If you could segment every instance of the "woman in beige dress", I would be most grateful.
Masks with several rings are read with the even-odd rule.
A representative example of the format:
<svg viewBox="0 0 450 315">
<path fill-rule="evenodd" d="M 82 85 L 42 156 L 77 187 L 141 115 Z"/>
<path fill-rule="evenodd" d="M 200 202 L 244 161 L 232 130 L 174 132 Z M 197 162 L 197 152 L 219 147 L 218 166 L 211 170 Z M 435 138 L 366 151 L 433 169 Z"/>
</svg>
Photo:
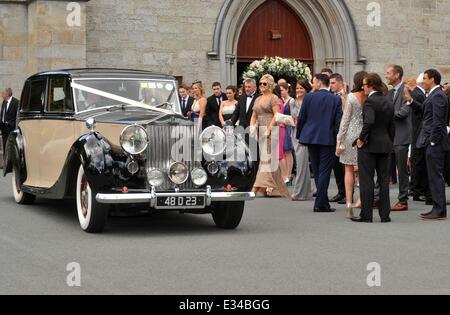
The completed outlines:
<svg viewBox="0 0 450 315">
<path fill-rule="evenodd" d="M 275 115 L 280 112 L 279 99 L 272 92 L 275 84 L 273 76 L 265 75 L 260 79 L 260 86 L 261 96 L 257 99 L 254 107 L 254 111 L 251 122 L 251 130 L 257 133 L 258 139 L 260 140 L 261 160 L 253 192 L 262 194 L 267 197 L 289 197 L 289 192 L 286 185 L 283 180 L 278 159 L 278 142 L 272 146 L 271 139 L 272 132 L 275 132 L 276 122 Z"/>
</svg>

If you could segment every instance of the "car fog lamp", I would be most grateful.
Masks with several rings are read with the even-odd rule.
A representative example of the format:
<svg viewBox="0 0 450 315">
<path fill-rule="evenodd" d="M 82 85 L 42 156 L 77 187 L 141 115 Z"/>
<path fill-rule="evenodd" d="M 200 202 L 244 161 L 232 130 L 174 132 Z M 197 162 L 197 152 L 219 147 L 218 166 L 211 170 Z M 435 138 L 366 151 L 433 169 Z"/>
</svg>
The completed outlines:
<svg viewBox="0 0 450 315">
<path fill-rule="evenodd" d="M 218 163 L 214 162 L 210 162 L 212 163 L 209 163 L 207 167 L 208 171 L 211 175 L 214 175 L 218 173 L 219 171 L 219 167 Z"/>
<path fill-rule="evenodd" d="M 191 173 L 191 179 L 195 186 L 201 186 L 205 185 L 208 179 L 207 172 L 200 168 L 195 168 Z"/>
<path fill-rule="evenodd" d="M 159 187 L 163 185 L 165 176 L 163 172 L 157 169 L 152 169 L 154 170 L 149 171 L 148 176 L 148 180 L 150 185 L 154 187 Z"/>
<path fill-rule="evenodd" d="M 189 177 L 189 173 L 188 169 L 186 165 L 182 163 L 173 163 L 169 170 L 169 177 L 172 182 L 177 185 L 181 185 L 185 183 Z"/>
<path fill-rule="evenodd" d="M 137 162 L 133 161 L 132 161 L 127 164 L 127 169 L 130 174 L 134 175 L 139 172 L 139 164 Z"/>
</svg>

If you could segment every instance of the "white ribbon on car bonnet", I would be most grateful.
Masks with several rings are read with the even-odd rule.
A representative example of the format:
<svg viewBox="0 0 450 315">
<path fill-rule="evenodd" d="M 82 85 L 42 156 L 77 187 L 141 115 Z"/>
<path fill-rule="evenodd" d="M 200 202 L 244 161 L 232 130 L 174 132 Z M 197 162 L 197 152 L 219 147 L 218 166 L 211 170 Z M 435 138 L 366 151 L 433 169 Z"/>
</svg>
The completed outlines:
<svg viewBox="0 0 450 315">
<path fill-rule="evenodd" d="M 172 115 L 174 112 L 167 110 L 151 106 L 152 105 L 145 105 L 137 101 L 113 94 L 100 90 L 82 85 L 78 84 L 79 83 L 72 82 L 71 84 L 72 88 L 87 92 L 93 94 L 106 98 L 114 100 L 121 103 L 125 103 L 125 104 L 138 107 L 152 110 L 158 112 L 170 115 Z M 109 107 L 104 107 L 107 108 Z"/>
</svg>

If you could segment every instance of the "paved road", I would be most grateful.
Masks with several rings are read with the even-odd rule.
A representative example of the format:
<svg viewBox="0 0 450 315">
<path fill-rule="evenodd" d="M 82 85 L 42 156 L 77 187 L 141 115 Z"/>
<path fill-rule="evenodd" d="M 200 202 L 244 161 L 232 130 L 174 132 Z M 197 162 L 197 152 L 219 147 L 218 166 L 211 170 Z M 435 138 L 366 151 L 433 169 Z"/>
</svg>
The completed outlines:
<svg viewBox="0 0 450 315">
<path fill-rule="evenodd" d="M 346 222 L 342 207 L 337 214 L 315 214 L 311 212 L 312 203 L 294 203 L 278 199 L 262 199 L 249 203 L 241 227 L 235 231 L 223 231 L 215 229 L 211 217 L 162 213 L 149 217 L 111 218 L 104 235 L 88 235 L 79 230 L 74 208 L 71 203 L 39 200 L 35 206 L 18 206 L 13 202 L 10 192 L 10 177 L 0 179 L 0 294 L 247 294 L 450 294 L 450 226 L 448 222 L 431 223 L 419 221 L 418 214 L 425 209 L 415 202 L 410 213 L 394 214 L 392 224 L 363 225 Z M 69 288 L 66 283 L 66 265 L 75 261 L 81 265 L 81 287 Z M 374 261 L 381 265 L 381 288 L 369 288 L 366 283 L 367 265 Z"/>
</svg>

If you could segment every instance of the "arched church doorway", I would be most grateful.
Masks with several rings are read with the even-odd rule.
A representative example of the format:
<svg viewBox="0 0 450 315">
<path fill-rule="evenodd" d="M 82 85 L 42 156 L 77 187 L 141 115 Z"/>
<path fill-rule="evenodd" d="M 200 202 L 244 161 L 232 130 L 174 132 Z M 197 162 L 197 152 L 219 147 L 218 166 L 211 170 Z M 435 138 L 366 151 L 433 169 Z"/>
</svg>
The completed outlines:
<svg viewBox="0 0 450 315">
<path fill-rule="evenodd" d="M 273 57 L 278 56 L 286 58 L 293 58 L 308 64 L 313 70 L 314 58 L 312 43 L 309 33 L 304 23 L 298 15 L 286 2 L 277 0 L 268 0 L 263 3 L 249 16 L 240 33 L 237 51 L 237 78 L 240 80 L 244 71 L 251 62 L 264 58 L 266 56 Z"/>
<path fill-rule="evenodd" d="M 345 0 L 223 0 L 223 4 L 218 16 L 214 33 L 212 49 L 208 53 L 209 60 L 219 60 L 220 74 L 220 81 L 227 84 L 242 82 L 237 74 L 243 71 L 239 69 L 244 63 L 270 53 L 287 56 L 288 52 L 294 57 L 298 57 L 314 64 L 313 73 L 324 67 L 328 67 L 344 75 L 347 80 L 351 80 L 353 73 L 364 69 L 367 59 L 360 54 L 358 37 L 352 15 Z M 270 30 L 281 32 L 281 40 L 287 39 L 291 36 L 304 36 L 304 39 L 295 39 L 291 41 L 307 42 L 308 37 L 311 45 L 309 52 L 306 45 L 294 45 L 292 49 L 304 49 L 304 51 L 280 49 L 281 45 L 276 38 L 280 36 L 275 32 L 268 38 Z M 264 24 L 272 23 L 270 28 L 263 27 L 258 24 L 262 19 L 258 14 L 267 14 L 267 19 Z M 262 42 L 268 44 L 271 50 L 266 52 L 261 52 L 258 48 Z M 292 26 L 283 28 L 283 24 L 288 21 L 301 31 L 290 31 Z M 245 40 L 254 42 L 255 49 L 246 48 Z M 271 6 L 278 7 L 269 14 L 267 8 Z M 302 55 L 307 52 L 311 53 L 308 55 Z M 261 41 L 254 39 L 260 37 Z"/>
</svg>

